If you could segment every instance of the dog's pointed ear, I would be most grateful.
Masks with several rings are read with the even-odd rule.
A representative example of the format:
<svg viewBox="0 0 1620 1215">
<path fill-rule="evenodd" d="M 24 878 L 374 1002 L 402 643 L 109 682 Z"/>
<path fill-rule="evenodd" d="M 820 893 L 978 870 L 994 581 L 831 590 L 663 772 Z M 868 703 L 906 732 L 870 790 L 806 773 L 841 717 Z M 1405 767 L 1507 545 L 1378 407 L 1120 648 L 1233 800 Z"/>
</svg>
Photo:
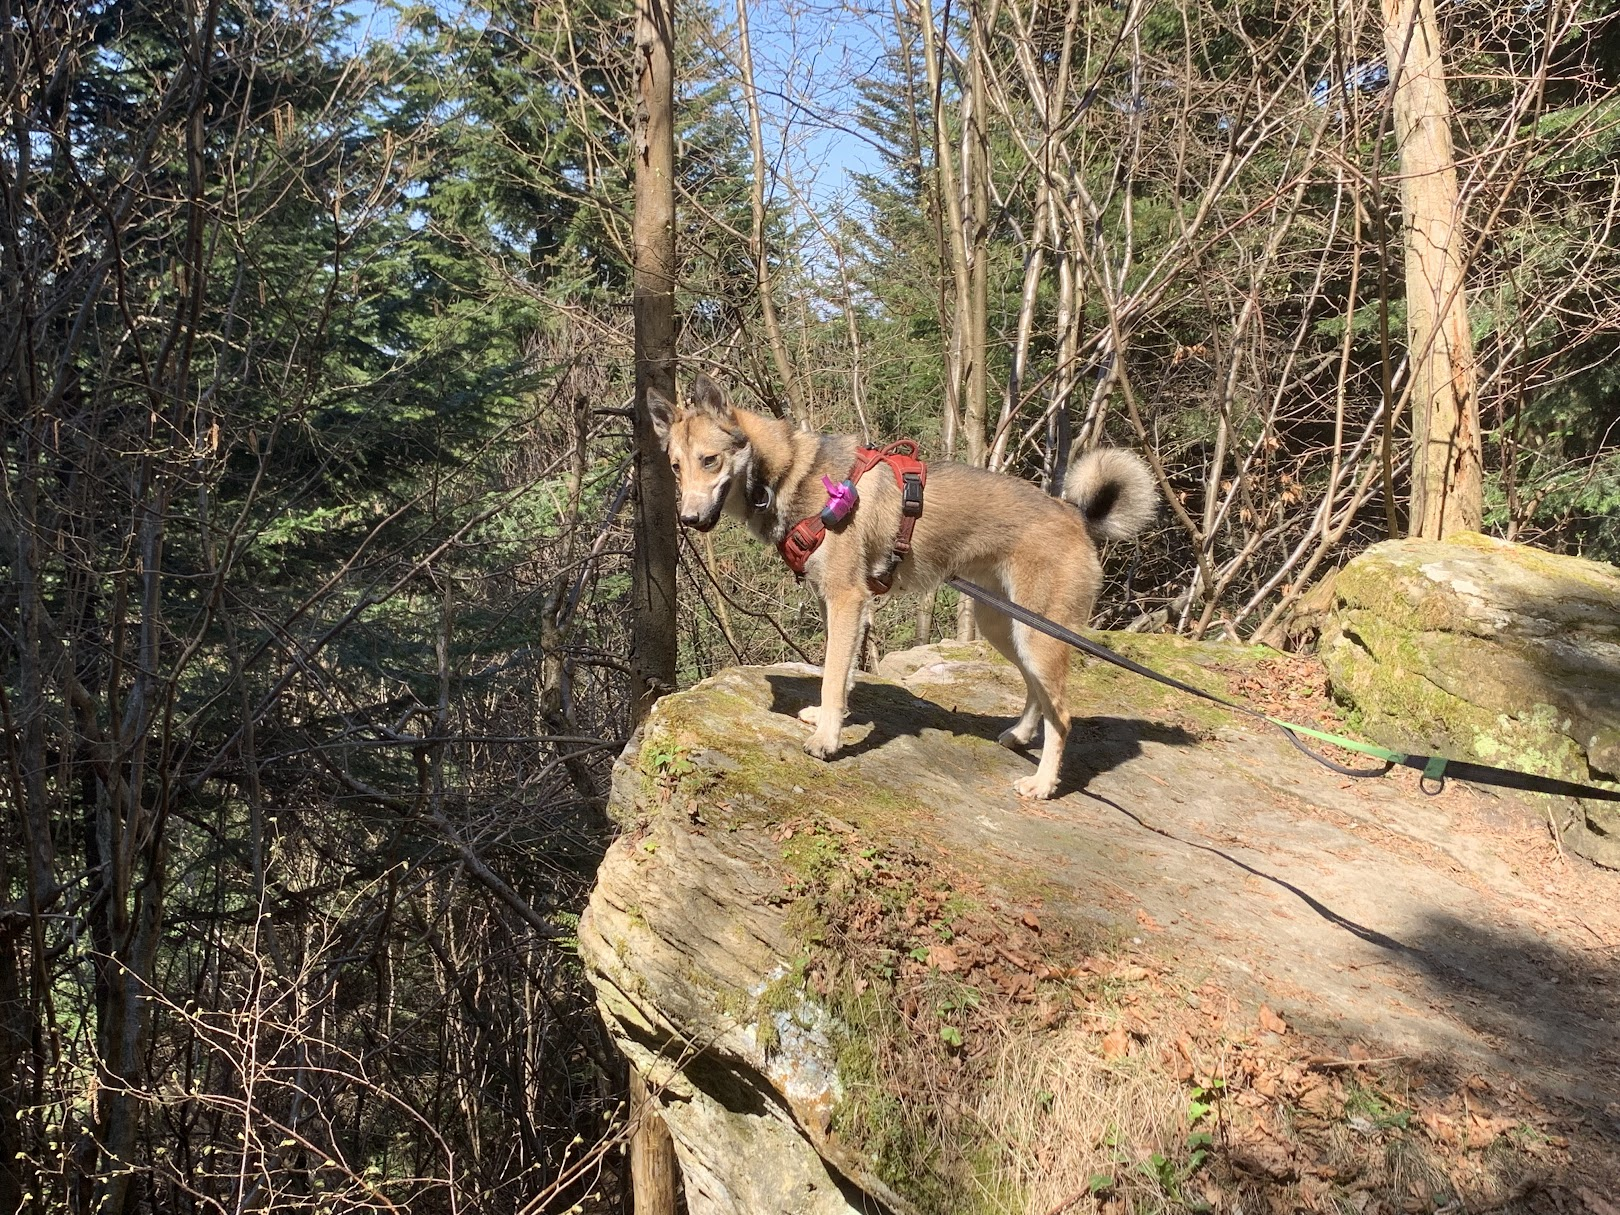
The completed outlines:
<svg viewBox="0 0 1620 1215">
<path fill-rule="evenodd" d="M 668 450 L 670 432 L 679 411 L 675 402 L 658 387 L 649 386 L 646 395 L 646 407 L 655 434 L 662 448 Z"/>
<path fill-rule="evenodd" d="M 699 373 L 693 380 L 688 388 L 687 399 L 694 411 L 708 414 L 719 420 L 727 421 L 732 417 L 734 410 L 722 389 L 705 374 Z"/>
</svg>

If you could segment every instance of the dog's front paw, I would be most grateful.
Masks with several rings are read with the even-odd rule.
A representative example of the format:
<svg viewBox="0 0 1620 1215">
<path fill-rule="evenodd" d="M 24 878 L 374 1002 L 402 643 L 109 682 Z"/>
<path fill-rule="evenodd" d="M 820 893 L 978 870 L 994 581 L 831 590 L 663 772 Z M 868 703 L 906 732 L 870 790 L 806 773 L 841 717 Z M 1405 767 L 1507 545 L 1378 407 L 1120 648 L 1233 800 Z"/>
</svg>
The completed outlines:
<svg viewBox="0 0 1620 1215">
<path fill-rule="evenodd" d="M 824 760 L 832 758 L 839 750 L 840 742 L 838 731 L 834 729 L 830 734 L 819 728 L 804 745 L 804 751 L 813 757 Z"/>
<path fill-rule="evenodd" d="M 1044 779 L 1038 773 L 1033 775 L 1021 778 L 1014 782 L 1014 788 L 1019 797 L 1031 800 L 1050 800 L 1055 793 L 1057 783 L 1055 779 Z"/>
</svg>

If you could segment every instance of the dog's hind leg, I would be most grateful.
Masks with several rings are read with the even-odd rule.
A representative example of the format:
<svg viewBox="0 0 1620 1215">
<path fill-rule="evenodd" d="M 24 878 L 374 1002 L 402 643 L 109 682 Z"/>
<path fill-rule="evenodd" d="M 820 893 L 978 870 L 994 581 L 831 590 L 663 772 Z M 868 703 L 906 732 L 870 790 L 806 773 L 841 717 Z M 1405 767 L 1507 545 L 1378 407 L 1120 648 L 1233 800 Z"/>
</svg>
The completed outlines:
<svg viewBox="0 0 1620 1215">
<path fill-rule="evenodd" d="M 1015 782 L 1013 786 L 1020 796 L 1038 800 L 1050 799 L 1056 792 L 1061 764 L 1069 730 L 1069 717 L 1064 703 L 1070 653 L 1063 644 L 1020 624 L 1013 624 L 1014 643 L 1021 657 L 1030 692 L 1037 698 L 1044 725 L 1043 746 L 1036 773 Z"/>
<path fill-rule="evenodd" d="M 1036 691 L 1037 680 L 1033 672 L 1028 668 L 1013 641 L 1012 622 L 1001 613 L 981 603 L 975 603 L 975 619 L 979 632 L 1006 658 L 1018 668 L 1026 683 L 1026 702 L 1021 716 L 1014 724 L 999 735 L 998 741 L 1002 746 L 1019 750 L 1031 742 L 1042 719 L 1041 704 Z"/>
<path fill-rule="evenodd" d="M 1023 668 L 1035 677 L 1029 679 L 1029 688 L 1040 700 L 1045 729 L 1044 743 L 1036 773 L 1015 783 L 1020 796 L 1045 800 L 1055 794 L 1070 722 L 1066 704 L 1066 690 L 1071 650 L 1063 643 L 1018 623 L 1012 627 L 1014 642 L 1023 659 Z M 1090 617 L 1101 572 L 1094 555 L 1055 571 L 1044 580 L 1026 579 L 1030 586 L 1030 608 L 1072 630 L 1084 629 Z"/>
</svg>

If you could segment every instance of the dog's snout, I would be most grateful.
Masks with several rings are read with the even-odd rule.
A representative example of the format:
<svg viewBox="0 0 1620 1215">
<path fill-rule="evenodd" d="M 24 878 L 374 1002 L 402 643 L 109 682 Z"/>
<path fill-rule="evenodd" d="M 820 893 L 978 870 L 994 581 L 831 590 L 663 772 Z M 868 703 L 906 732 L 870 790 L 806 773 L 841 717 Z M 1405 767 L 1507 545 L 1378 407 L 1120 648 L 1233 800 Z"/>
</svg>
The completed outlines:
<svg viewBox="0 0 1620 1215">
<path fill-rule="evenodd" d="M 691 527 L 695 526 L 701 522 L 702 516 L 696 513 L 681 512 L 680 516 L 680 520 L 683 525 Z"/>
</svg>

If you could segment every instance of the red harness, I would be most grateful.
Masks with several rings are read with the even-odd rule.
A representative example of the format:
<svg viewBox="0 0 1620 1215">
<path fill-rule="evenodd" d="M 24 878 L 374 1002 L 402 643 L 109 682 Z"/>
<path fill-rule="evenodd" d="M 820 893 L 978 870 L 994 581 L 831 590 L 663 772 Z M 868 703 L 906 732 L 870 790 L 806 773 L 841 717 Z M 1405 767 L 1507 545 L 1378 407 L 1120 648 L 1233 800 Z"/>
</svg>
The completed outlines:
<svg viewBox="0 0 1620 1215">
<path fill-rule="evenodd" d="M 886 594 L 891 587 L 896 568 L 910 550 L 913 530 L 923 508 L 923 493 L 926 480 L 926 465 L 917 457 L 918 445 L 912 440 L 899 440 L 881 449 L 859 448 L 848 479 L 853 484 L 879 463 L 888 463 L 902 495 L 902 514 L 893 547 L 891 564 L 881 576 L 868 575 L 867 583 L 874 594 Z M 819 514 L 800 519 L 777 546 L 787 565 L 800 579 L 804 577 L 806 564 L 825 538 L 827 528 Z"/>
</svg>

